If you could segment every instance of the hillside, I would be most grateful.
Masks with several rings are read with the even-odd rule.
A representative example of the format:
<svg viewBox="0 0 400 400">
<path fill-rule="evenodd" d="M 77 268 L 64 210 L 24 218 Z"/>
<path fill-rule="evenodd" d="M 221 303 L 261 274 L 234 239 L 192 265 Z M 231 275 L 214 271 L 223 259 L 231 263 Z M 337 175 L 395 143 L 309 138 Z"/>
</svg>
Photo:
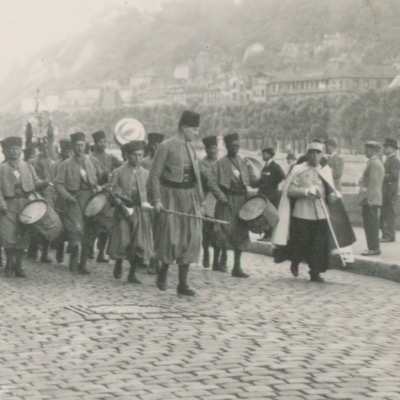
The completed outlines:
<svg viewBox="0 0 400 400">
<path fill-rule="evenodd" d="M 61 90 L 70 87 L 90 87 L 110 79 L 128 80 L 131 76 L 145 71 L 170 76 L 175 66 L 179 63 L 194 59 L 201 51 L 208 51 L 214 62 L 226 69 L 237 68 L 270 71 L 280 71 L 288 66 L 280 62 L 280 53 L 285 43 L 316 43 L 325 34 L 342 33 L 350 39 L 347 51 L 364 63 L 378 64 L 390 62 L 400 54 L 399 32 L 400 2 L 396 0 L 240 0 L 194 0 L 190 1 L 172 1 L 164 4 L 161 10 L 150 14 L 134 9 L 113 9 L 102 15 L 94 25 L 89 27 L 85 33 L 70 40 L 46 48 L 20 68 L 15 68 L 12 74 L 1 84 L 0 107 L 7 109 L 15 107 L 21 97 L 39 88 L 51 91 Z M 255 56 L 244 59 L 245 50 L 257 42 L 263 50 Z M 305 60 L 318 65 L 333 54 L 325 54 L 317 59 Z"/>
</svg>

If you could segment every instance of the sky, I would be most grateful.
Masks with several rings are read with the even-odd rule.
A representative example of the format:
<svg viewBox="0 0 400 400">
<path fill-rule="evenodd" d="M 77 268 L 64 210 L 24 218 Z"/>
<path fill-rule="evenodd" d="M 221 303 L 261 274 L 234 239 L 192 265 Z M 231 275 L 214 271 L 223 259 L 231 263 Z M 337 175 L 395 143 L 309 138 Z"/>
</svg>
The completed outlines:
<svg viewBox="0 0 400 400">
<path fill-rule="evenodd" d="M 15 64 L 23 61 L 28 57 L 36 53 L 44 47 L 55 42 L 65 39 L 84 30 L 100 14 L 110 7 L 128 7 L 137 6 L 141 8 L 155 8 L 161 0 L 0 0 L 0 79 L 5 77 L 7 73 Z"/>
</svg>

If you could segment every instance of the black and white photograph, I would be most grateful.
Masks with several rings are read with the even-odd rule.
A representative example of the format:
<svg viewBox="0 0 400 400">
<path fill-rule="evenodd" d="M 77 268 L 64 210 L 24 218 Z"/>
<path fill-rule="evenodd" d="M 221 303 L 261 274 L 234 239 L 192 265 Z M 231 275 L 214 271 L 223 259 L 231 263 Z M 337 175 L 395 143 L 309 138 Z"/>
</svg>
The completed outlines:
<svg viewBox="0 0 400 400">
<path fill-rule="evenodd" d="M 0 0 L 0 294 L 0 400 L 400 400 L 400 213 L 399 190 L 400 160 L 400 0 Z"/>
</svg>

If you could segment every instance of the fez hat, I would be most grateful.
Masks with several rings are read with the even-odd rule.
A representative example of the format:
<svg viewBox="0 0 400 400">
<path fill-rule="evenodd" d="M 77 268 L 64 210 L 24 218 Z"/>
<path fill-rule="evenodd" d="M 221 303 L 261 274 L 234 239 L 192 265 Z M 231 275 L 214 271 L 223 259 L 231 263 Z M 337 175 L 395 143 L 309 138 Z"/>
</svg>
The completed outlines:
<svg viewBox="0 0 400 400">
<path fill-rule="evenodd" d="M 323 144 L 319 141 L 313 141 L 307 145 L 307 152 L 311 150 L 320 151 L 318 152 L 323 152 L 324 148 Z"/>
<path fill-rule="evenodd" d="M 3 149 L 6 149 L 13 146 L 22 147 L 22 138 L 18 137 L 8 137 L 1 141 L 1 145 Z"/>
<path fill-rule="evenodd" d="M 102 139 L 105 139 L 106 137 L 106 136 L 104 131 L 97 131 L 92 134 L 92 136 L 94 141 L 96 142 Z"/>
<path fill-rule="evenodd" d="M 329 139 L 324 143 L 327 145 L 331 146 L 335 148 L 337 148 L 337 142 L 336 140 L 332 138 L 333 139 Z"/>
<path fill-rule="evenodd" d="M 206 148 L 213 146 L 217 146 L 217 137 L 215 136 L 206 136 L 208 137 L 204 137 L 202 140 L 203 143 Z"/>
<path fill-rule="evenodd" d="M 275 152 L 273 148 L 267 147 L 268 148 L 263 148 L 262 150 L 263 154 L 264 152 L 268 154 L 272 157 L 276 156 L 275 155 Z"/>
<path fill-rule="evenodd" d="M 151 132 L 147 135 L 148 138 L 148 142 L 151 143 L 161 143 L 164 139 L 165 135 L 160 133 L 155 132 Z"/>
<path fill-rule="evenodd" d="M 144 150 L 145 148 L 145 142 L 143 141 L 130 141 L 122 146 L 123 150 L 129 154 L 139 150 Z"/>
<path fill-rule="evenodd" d="M 71 141 L 67 139 L 60 139 L 59 144 L 59 146 L 62 151 L 66 151 L 71 150 Z"/>
<path fill-rule="evenodd" d="M 179 121 L 179 127 L 183 126 L 192 127 L 199 127 L 200 121 L 200 116 L 198 113 L 186 110 L 182 112 L 182 114 Z"/>
<path fill-rule="evenodd" d="M 386 138 L 383 146 L 386 147 L 392 147 L 396 149 L 399 149 L 397 140 L 390 138 Z"/>
<path fill-rule="evenodd" d="M 71 141 L 73 143 L 77 142 L 78 141 L 85 141 L 85 134 L 82 132 L 76 132 L 70 135 Z"/>
<path fill-rule="evenodd" d="M 365 147 L 370 148 L 377 150 L 380 150 L 382 146 L 381 145 L 379 142 L 371 140 L 372 141 L 368 141 L 364 143 Z"/>
<path fill-rule="evenodd" d="M 223 138 L 224 141 L 227 145 L 233 142 L 234 141 L 239 141 L 239 137 L 238 133 L 234 133 L 226 135 Z"/>
</svg>

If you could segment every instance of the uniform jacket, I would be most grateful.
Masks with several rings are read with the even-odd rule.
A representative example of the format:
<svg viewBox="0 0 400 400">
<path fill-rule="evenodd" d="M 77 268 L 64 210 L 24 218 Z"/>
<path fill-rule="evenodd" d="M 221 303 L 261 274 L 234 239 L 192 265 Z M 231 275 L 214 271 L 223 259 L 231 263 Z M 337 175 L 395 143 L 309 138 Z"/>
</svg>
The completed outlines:
<svg viewBox="0 0 400 400">
<path fill-rule="evenodd" d="M 154 158 L 149 154 L 148 156 L 144 157 L 141 163 L 141 166 L 147 170 L 150 171 Z"/>
<path fill-rule="evenodd" d="M 223 199 L 226 197 L 221 189 L 230 190 L 233 177 L 234 179 L 233 169 L 233 165 L 228 156 L 224 156 L 212 165 L 209 181 L 209 188 L 217 200 Z M 253 167 L 249 164 L 241 156 L 236 156 L 236 160 L 240 173 L 242 182 L 246 187 L 249 186 L 255 187 L 257 184 L 258 178 L 255 173 Z"/>
<path fill-rule="evenodd" d="M 34 191 L 40 182 L 33 167 L 28 163 L 24 161 L 19 160 L 17 169 L 20 175 L 19 181 L 16 177 L 14 173 L 15 169 L 9 161 L 7 161 L 0 165 L 0 203 L 3 207 L 6 204 L 4 198 L 7 197 L 15 197 L 15 185 L 20 183 L 22 188 L 23 192 L 28 193 Z"/>
<path fill-rule="evenodd" d="M 328 158 L 327 162 L 328 166 L 332 169 L 332 174 L 335 187 L 337 190 L 341 191 L 341 180 L 343 173 L 344 167 L 344 163 L 343 159 L 339 154 L 335 153 Z"/>
<path fill-rule="evenodd" d="M 70 197 L 69 191 L 77 191 L 81 189 L 81 168 L 78 160 L 76 156 L 71 156 L 60 164 L 55 181 L 55 187 L 60 196 L 64 198 Z M 83 165 L 86 172 L 88 186 L 95 187 L 98 183 L 98 176 L 100 173 L 100 168 L 93 158 L 87 155 L 83 155 Z"/>
<path fill-rule="evenodd" d="M 395 154 L 391 154 L 393 155 L 388 156 L 384 164 L 385 174 L 383 184 L 383 195 L 385 196 L 397 198 L 398 196 L 398 188 L 400 165 L 400 161 Z"/>
<path fill-rule="evenodd" d="M 263 167 L 260 178 L 257 184 L 259 188 L 258 192 L 266 197 L 270 200 L 272 204 L 277 205 L 279 198 L 278 185 L 285 179 L 285 174 L 280 165 L 273 160 L 272 160 Z"/>
<path fill-rule="evenodd" d="M 34 168 L 37 175 L 39 179 L 46 180 L 49 182 L 54 182 L 55 177 L 54 172 L 54 168 L 53 170 L 52 166 L 55 162 L 49 157 L 44 158 L 44 157 L 39 156 L 35 158 L 30 162 Z"/>
<path fill-rule="evenodd" d="M 383 165 L 379 157 L 375 155 L 370 158 L 367 162 L 366 168 L 364 171 L 362 178 L 360 182 L 360 191 L 361 203 L 362 205 L 377 206 L 382 206 L 382 187 L 385 174 L 385 170 Z"/>
<path fill-rule="evenodd" d="M 209 191 L 209 182 L 211 170 L 212 165 L 214 164 L 215 160 L 212 160 L 207 157 L 206 157 L 199 161 L 199 167 L 203 189 L 206 195 Z"/>
<path fill-rule="evenodd" d="M 112 182 L 121 192 L 125 197 L 135 200 L 136 196 L 140 199 L 140 203 L 147 202 L 147 185 L 149 173 L 145 168 L 141 167 L 135 170 L 125 161 L 121 166 L 113 171 L 112 178 Z"/>
<path fill-rule="evenodd" d="M 188 142 L 182 142 L 178 137 L 174 136 L 162 142 L 157 148 L 154 158 L 149 177 L 149 186 L 151 197 L 154 202 L 161 201 L 160 188 L 160 179 L 164 179 L 176 183 L 182 183 L 184 179 L 184 146 L 187 146 L 191 162 L 195 176 L 195 188 L 202 203 L 204 197 L 201 184 L 201 180 L 196 153 L 192 145 Z"/>
</svg>

